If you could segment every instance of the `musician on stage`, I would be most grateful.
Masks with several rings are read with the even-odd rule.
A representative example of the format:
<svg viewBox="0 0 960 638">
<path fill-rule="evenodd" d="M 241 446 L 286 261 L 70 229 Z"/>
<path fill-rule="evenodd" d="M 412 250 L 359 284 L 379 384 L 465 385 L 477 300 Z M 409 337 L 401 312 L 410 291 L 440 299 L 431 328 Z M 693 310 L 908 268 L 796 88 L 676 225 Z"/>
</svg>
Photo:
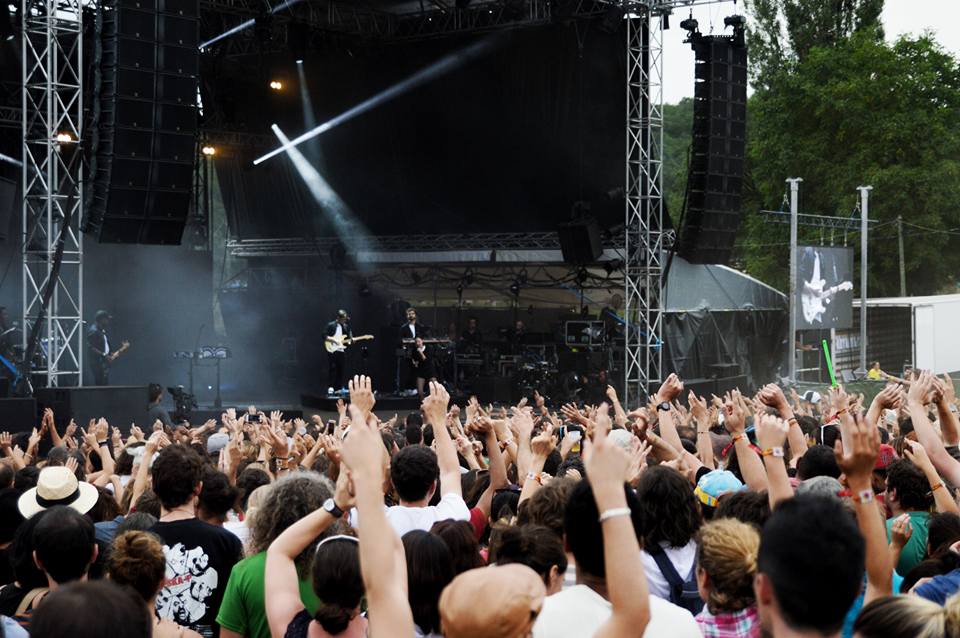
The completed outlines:
<svg viewBox="0 0 960 638">
<path fill-rule="evenodd" d="M 481 354 L 482 350 L 482 336 L 478 327 L 478 321 L 476 317 L 469 317 L 467 321 L 467 328 L 461 335 L 458 349 L 461 354 Z"/>
<path fill-rule="evenodd" d="M 111 365 L 129 346 L 129 342 L 123 342 L 118 350 L 112 350 L 108 333 L 112 317 L 106 310 L 98 310 L 95 316 L 94 324 L 89 327 L 86 333 L 86 337 L 89 354 L 90 369 L 94 380 L 94 385 L 101 386 L 109 385 L 109 372 Z"/>
<path fill-rule="evenodd" d="M 432 372 L 433 366 L 432 358 L 428 352 L 422 340 L 428 336 L 428 332 L 425 327 L 417 323 L 417 313 L 415 308 L 411 307 L 406 310 L 407 323 L 400 328 L 399 334 L 401 345 L 407 352 L 406 361 L 405 380 L 404 387 L 410 387 L 410 383 L 414 380 L 418 394 L 422 398 L 426 380 L 431 379 L 433 375 L 423 376 L 426 372 Z"/>
<path fill-rule="evenodd" d="M 327 323 L 325 341 L 333 347 L 328 349 L 328 394 L 347 391 L 345 384 L 345 354 L 347 342 L 353 336 L 349 323 L 350 319 L 348 313 L 341 308 L 337 313 L 336 319 Z"/>
</svg>

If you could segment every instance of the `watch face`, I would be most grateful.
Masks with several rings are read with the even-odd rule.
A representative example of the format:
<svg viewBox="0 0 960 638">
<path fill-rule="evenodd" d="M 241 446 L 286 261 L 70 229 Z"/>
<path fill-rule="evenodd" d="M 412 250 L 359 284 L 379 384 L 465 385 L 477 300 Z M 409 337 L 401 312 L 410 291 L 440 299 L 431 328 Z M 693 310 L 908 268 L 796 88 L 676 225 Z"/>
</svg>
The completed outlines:
<svg viewBox="0 0 960 638">
<path fill-rule="evenodd" d="M 669 411 L 671 408 L 670 403 L 666 401 L 664 401 L 657 405 L 657 409 L 660 411 Z"/>
</svg>

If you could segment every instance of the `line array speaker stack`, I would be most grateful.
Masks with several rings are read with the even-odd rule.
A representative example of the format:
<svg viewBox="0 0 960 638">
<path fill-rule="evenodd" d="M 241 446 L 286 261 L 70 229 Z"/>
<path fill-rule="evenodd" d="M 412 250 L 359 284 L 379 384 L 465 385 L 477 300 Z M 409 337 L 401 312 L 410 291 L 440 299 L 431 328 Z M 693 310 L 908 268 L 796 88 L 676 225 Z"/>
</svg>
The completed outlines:
<svg viewBox="0 0 960 638">
<path fill-rule="evenodd" d="M 742 23 L 734 17 L 726 20 L 735 26 L 733 36 L 705 36 L 693 30 L 689 39 L 696 58 L 693 136 L 686 215 L 679 242 L 679 255 L 692 263 L 711 264 L 725 264 L 729 262 L 741 219 L 741 195 L 744 167 L 746 128 L 747 73 L 747 54 Z"/>
<path fill-rule="evenodd" d="M 199 63 L 199 0 L 106 0 L 100 4 L 97 20 L 99 34 L 95 48 L 94 115 L 89 182 L 85 207 L 84 231 L 94 234 L 101 243 L 180 244 L 190 205 L 198 123 L 197 106 Z"/>
</svg>

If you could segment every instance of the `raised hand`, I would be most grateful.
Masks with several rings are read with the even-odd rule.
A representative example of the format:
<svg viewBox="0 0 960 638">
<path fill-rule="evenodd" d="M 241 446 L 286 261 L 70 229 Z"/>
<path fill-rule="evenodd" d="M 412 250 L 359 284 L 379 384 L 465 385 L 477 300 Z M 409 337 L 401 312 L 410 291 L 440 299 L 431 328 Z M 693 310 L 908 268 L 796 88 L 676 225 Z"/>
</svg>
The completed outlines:
<svg viewBox="0 0 960 638">
<path fill-rule="evenodd" d="M 598 492 L 607 494 L 618 491 L 622 494 L 626 477 L 631 464 L 630 455 L 609 440 L 605 429 L 598 427 L 592 441 L 584 441 L 583 448 L 583 462 L 590 484 L 594 491 L 596 496 Z"/>
<path fill-rule="evenodd" d="M 730 398 L 725 401 L 724 406 L 724 427 L 731 435 L 742 434 L 745 428 L 745 413 L 740 400 L 740 394 L 738 390 L 734 390 Z"/>
<path fill-rule="evenodd" d="M 948 373 L 944 373 L 942 380 L 943 394 L 943 399 L 948 405 L 954 403 L 956 399 L 956 393 L 953 380 Z"/>
<path fill-rule="evenodd" d="M 924 447 L 919 442 L 908 439 L 903 439 L 907 445 L 903 450 L 904 456 L 920 469 L 926 473 L 937 473 Z"/>
<path fill-rule="evenodd" d="M 359 409 L 365 421 L 375 405 L 375 400 L 372 388 L 372 383 L 370 377 L 363 375 L 358 375 L 348 382 L 351 405 L 355 406 Z"/>
<path fill-rule="evenodd" d="M 909 515 L 905 513 L 894 519 L 891 529 L 891 545 L 902 550 L 911 537 L 913 532 Z"/>
<path fill-rule="evenodd" d="M 879 432 L 877 428 L 869 425 L 858 413 L 853 419 L 853 423 L 848 435 L 849 449 L 844 449 L 842 441 L 838 438 L 835 444 L 835 456 L 840 468 L 845 474 L 850 484 L 857 482 L 869 485 L 879 451 Z"/>
<path fill-rule="evenodd" d="M 881 409 L 896 409 L 900 407 L 902 394 L 900 385 L 895 384 L 888 384 L 874 397 L 874 403 Z"/>
<path fill-rule="evenodd" d="M 657 403 L 668 402 L 673 402 L 676 398 L 682 392 L 684 387 L 683 383 L 675 373 L 671 373 L 662 384 L 656 395 L 656 399 Z"/>
<path fill-rule="evenodd" d="M 758 397 L 763 404 L 776 409 L 781 413 L 790 407 L 782 390 L 778 385 L 772 383 L 764 386 L 759 392 Z"/>
<path fill-rule="evenodd" d="M 756 436 L 758 445 L 763 451 L 775 448 L 782 448 L 786 439 L 789 428 L 788 423 L 777 417 L 772 415 L 763 415 L 756 420 Z"/>
<path fill-rule="evenodd" d="M 929 402 L 929 398 L 933 390 L 934 378 L 932 374 L 927 371 L 923 371 L 915 381 L 910 385 L 907 395 L 908 401 L 912 403 L 917 403 L 921 405 L 925 405 Z"/>
<path fill-rule="evenodd" d="M 698 398 L 696 394 L 691 390 L 688 395 L 688 401 L 690 408 L 690 412 L 692 416 L 698 423 L 706 425 L 708 413 L 705 399 Z"/>
<path fill-rule="evenodd" d="M 70 471 L 70 472 L 75 474 L 79 466 L 78 462 L 75 456 L 71 455 L 65 460 L 64 467 Z"/>
<path fill-rule="evenodd" d="M 340 440 L 334 436 L 324 434 L 319 436 L 319 439 L 325 454 L 332 463 L 339 465 L 342 459 L 342 445 Z"/>
<path fill-rule="evenodd" d="M 435 382 L 430 382 L 430 393 L 422 402 L 421 409 L 427 423 L 436 427 L 445 427 L 449 401 L 449 395 L 444 387 L 440 384 Z"/>
<path fill-rule="evenodd" d="M 553 433 L 553 425 L 548 423 L 538 435 L 531 440 L 531 449 L 534 456 L 546 459 L 555 448 L 557 443 Z"/>
</svg>

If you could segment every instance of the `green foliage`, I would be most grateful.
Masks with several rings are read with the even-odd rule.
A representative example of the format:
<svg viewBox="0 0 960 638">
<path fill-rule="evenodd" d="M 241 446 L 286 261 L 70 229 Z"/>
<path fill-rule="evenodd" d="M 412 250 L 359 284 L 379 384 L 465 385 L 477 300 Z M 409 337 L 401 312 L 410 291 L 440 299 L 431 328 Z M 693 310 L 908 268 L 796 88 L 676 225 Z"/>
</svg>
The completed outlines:
<svg viewBox="0 0 960 638">
<path fill-rule="evenodd" d="M 770 252 L 781 252 L 762 244 L 781 239 L 772 235 L 754 213 L 758 208 L 778 205 L 783 198 L 785 177 L 802 176 L 802 211 L 848 216 L 857 204 L 856 186 L 863 184 L 873 185 L 870 216 L 882 224 L 871 239 L 870 288 L 872 297 L 898 292 L 896 237 L 893 221 L 899 213 L 910 223 L 937 229 L 955 228 L 960 220 L 956 205 L 960 200 L 960 133 L 955 126 L 960 110 L 960 69 L 953 58 L 929 38 L 902 39 L 891 47 L 870 33 L 858 33 L 832 47 L 815 47 L 790 71 L 776 75 L 769 88 L 753 94 L 749 104 L 748 167 L 751 187 L 745 210 L 750 218 L 742 242 L 747 269 L 770 282 L 784 282 L 785 260 L 771 259 Z M 922 235 L 908 228 L 906 243 L 908 290 L 913 294 L 932 293 L 952 283 L 960 263 L 951 235 L 927 232 Z"/>
<path fill-rule="evenodd" d="M 758 211 L 781 208 L 788 177 L 802 177 L 801 211 L 849 217 L 857 206 L 857 185 L 872 184 L 870 216 L 879 222 L 870 239 L 870 296 L 897 295 L 899 290 L 896 216 L 902 215 L 906 224 L 904 231 L 908 294 L 954 291 L 960 266 L 960 235 L 943 231 L 960 230 L 960 84 L 960 69 L 956 60 L 929 37 L 904 38 L 891 45 L 885 42 L 877 23 L 883 0 L 749 0 L 751 61 L 755 93 L 749 98 L 747 159 L 743 202 L 744 220 L 736 253 L 737 265 L 762 280 L 781 289 L 787 288 L 789 227 L 765 222 Z M 692 101 L 665 108 L 665 183 L 670 214 L 677 217 L 685 184 L 687 150 L 691 139 Z M 828 234 L 801 228 L 801 242 L 846 244 L 859 248 L 859 234 Z"/>
<path fill-rule="evenodd" d="M 663 170 L 666 207 L 675 227 L 678 225 L 681 212 L 686 181 L 688 157 L 692 136 L 693 114 L 693 99 L 685 98 L 675 105 L 664 105 L 664 165 Z"/>
</svg>

